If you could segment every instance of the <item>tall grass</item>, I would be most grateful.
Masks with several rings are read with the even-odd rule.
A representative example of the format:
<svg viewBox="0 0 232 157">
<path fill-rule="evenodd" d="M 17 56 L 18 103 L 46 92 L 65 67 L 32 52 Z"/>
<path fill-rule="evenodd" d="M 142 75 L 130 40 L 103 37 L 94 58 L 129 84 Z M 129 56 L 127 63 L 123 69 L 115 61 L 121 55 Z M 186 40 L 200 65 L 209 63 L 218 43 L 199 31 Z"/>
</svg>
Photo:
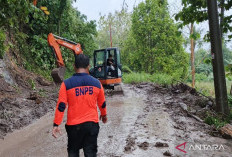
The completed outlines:
<svg viewBox="0 0 232 157">
<path fill-rule="evenodd" d="M 196 90 L 203 94 L 207 96 L 210 96 L 215 97 L 214 81 L 211 81 L 203 80 L 201 81 L 197 81 L 195 82 L 195 86 Z M 230 93 L 231 85 L 232 81 L 228 81 L 227 79 L 226 83 L 227 87 L 227 91 L 228 95 Z M 191 86 L 191 83 L 190 82 L 186 83 L 190 86 Z"/>
<path fill-rule="evenodd" d="M 203 94 L 207 96 L 210 96 L 215 97 L 214 82 L 212 81 L 207 82 L 203 82 L 197 81 L 195 84 L 195 86 L 196 90 Z M 189 86 L 191 86 L 190 83 Z"/>
<path fill-rule="evenodd" d="M 147 82 L 151 82 L 164 85 L 168 85 L 173 83 L 174 81 L 173 77 L 169 75 L 165 74 L 153 74 L 153 75 L 146 73 L 137 73 L 133 72 L 131 73 L 124 73 L 123 76 L 123 82 L 127 84 L 136 83 Z"/>
<path fill-rule="evenodd" d="M 134 73 L 124 73 L 123 76 L 123 82 L 127 84 L 134 83 L 146 82 L 150 82 L 150 79 L 151 75 L 146 73 L 136 73 L 132 72 Z"/>
</svg>

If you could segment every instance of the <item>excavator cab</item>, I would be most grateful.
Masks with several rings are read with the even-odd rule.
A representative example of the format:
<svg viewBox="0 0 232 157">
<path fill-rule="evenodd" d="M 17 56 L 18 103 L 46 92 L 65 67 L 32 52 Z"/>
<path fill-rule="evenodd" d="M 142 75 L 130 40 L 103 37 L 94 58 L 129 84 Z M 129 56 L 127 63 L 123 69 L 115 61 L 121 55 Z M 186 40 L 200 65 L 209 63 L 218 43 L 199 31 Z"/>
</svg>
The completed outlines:
<svg viewBox="0 0 232 157">
<path fill-rule="evenodd" d="M 94 77 L 100 80 L 100 81 L 104 87 L 110 89 L 115 89 L 113 88 L 121 83 L 122 71 L 122 66 L 120 60 L 120 52 L 118 48 L 107 48 L 105 49 L 95 50 L 94 53 L 94 67 L 91 71 L 90 74 Z"/>
</svg>

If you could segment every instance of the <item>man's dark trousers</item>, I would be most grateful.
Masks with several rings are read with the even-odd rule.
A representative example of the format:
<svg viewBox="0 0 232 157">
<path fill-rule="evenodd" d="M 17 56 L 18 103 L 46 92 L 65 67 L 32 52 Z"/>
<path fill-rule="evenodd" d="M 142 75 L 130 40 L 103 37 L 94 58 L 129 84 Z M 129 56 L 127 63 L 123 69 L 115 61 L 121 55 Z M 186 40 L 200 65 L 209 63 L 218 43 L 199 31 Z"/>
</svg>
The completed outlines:
<svg viewBox="0 0 232 157">
<path fill-rule="evenodd" d="M 86 122 L 81 124 L 75 125 L 66 125 L 65 127 L 67 132 L 68 138 L 68 149 L 67 147 L 68 153 L 68 157 L 79 157 L 79 149 L 83 149 L 85 157 L 96 157 L 97 151 L 97 139 L 99 131 L 99 125 L 98 123 L 90 122 Z"/>
</svg>

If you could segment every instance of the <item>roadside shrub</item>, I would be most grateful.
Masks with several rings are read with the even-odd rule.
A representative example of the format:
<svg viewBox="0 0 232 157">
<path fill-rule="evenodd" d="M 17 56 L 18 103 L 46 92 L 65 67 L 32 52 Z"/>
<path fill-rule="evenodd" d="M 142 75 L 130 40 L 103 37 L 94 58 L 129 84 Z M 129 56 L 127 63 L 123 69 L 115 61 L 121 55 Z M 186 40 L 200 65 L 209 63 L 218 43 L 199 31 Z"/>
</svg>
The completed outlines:
<svg viewBox="0 0 232 157">
<path fill-rule="evenodd" d="M 207 96 L 211 96 L 214 97 L 215 95 L 214 84 L 213 82 L 209 82 L 204 81 L 200 82 L 196 82 L 195 86 L 196 90 L 203 94 Z"/>
<path fill-rule="evenodd" d="M 211 75 L 208 76 L 203 73 L 196 73 L 195 76 L 195 81 L 198 82 L 207 82 L 212 80 L 212 79 Z M 191 73 L 188 77 L 187 82 L 192 82 L 192 76 Z"/>
<path fill-rule="evenodd" d="M 128 84 L 133 83 L 148 82 L 150 82 L 150 79 L 151 75 L 146 73 L 136 73 L 132 72 L 134 73 L 125 73 L 123 76 L 123 82 Z"/>
<path fill-rule="evenodd" d="M 173 80 L 173 77 L 167 74 L 153 74 L 151 78 L 151 82 L 158 83 L 156 84 L 168 85 L 172 84 Z"/>
<path fill-rule="evenodd" d="M 206 118 L 205 116 L 204 122 L 210 125 L 216 126 L 214 127 L 218 130 L 219 129 L 228 123 L 230 123 L 230 122 L 232 119 L 232 111 L 228 117 L 226 117 L 226 116 L 219 113 L 215 113 L 207 111 L 206 114 Z"/>
<path fill-rule="evenodd" d="M 52 68 L 55 62 L 55 60 L 51 51 L 47 45 L 47 43 L 46 36 L 42 37 L 40 36 L 34 35 L 31 40 L 31 50 L 30 52 L 32 56 L 31 56 L 33 59 L 35 64 L 42 69 L 47 70 Z"/>
<path fill-rule="evenodd" d="M 147 73 L 141 72 L 143 73 L 137 73 L 131 72 L 133 73 L 125 73 L 123 76 L 123 82 L 128 84 L 133 83 L 150 82 L 157 83 L 155 84 L 167 85 L 172 84 L 174 81 L 173 77 L 167 74 L 161 74 L 163 73 L 158 74 L 154 74 L 152 75 Z"/>
<path fill-rule="evenodd" d="M 132 71 L 127 65 L 123 65 L 122 68 L 122 72 L 125 73 L 132 73 Z"/>
<path fill-rule="evenodd" d="M 208 115 L 205 119 L 204 121 L 206 121 L 204 122 L 210 125 L 214 125 L 216 129 L 220 129 L 222 127 L 226 124 L 226 122 L 217 117 L 213 117 L 212 115 Z"/>
<path fill-rule="evenodd" d="M 201 81 L 199 82 L 204 81 L 208 81 L 207 78 L 207 76 L 205 74 L 201 73 L 198 74 L 197 72 L 195 75 L 195 80 L 197 81 Z"/>
</svg>

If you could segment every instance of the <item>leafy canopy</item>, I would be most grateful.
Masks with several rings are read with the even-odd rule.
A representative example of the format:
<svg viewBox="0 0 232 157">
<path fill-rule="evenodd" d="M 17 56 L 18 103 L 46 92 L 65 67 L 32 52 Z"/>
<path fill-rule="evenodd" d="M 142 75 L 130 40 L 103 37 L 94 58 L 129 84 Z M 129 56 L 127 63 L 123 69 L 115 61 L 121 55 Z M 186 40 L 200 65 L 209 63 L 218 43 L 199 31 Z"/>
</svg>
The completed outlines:
<svg viewBox="0 0 232 157">
<path fill-rule="evenodd" d="M 123 51 L 124 55 L 124 59 L 127 64 L 134 70 L 139 71 L 144 71 L 150 73 L 164 73 L 172 75 L 176 75 L 177 78 L 183 77 L 186 74 L 188 61 L 187 60 L 187 55 L 183 48 L 183 39 L 172 19 L 170 18 L 167 6 L 167 0 L 146 0 L 145 2 L 141 2 L 134 10 L 132 17 L 132 27 L 128 39 L 125 43 L 125 47 Z"/>
<path fill-rule="evenodd" d="M 207 9 L 207 1 L 205 0 L 182 0 L 183 9 L 175 16 L 175 18 L 178 22 L 178 20 L 182 21 L 182 25 L 185 25 L 196 22 L 199 23 L 208 20 Z M 220 13 L 219 15 L 221 19 L 221 23 L 220 24 L 222 28 L 224 34 L 229 33 L 230 33 L 227 37 L 231 39 L 232 37 L 231 30 L 232 32 L 232 27 L 230 24 L 232 21 L 232 15 L 225 15 Z M 232 0 L 217 0 L 218 2 L 218 8 L 223 9 L 225 9 L 227 12 L 232 6 Z M 222 3 L 223 1 L 224 3 L 224 4 Z"/>
<path fill-rule="evenodd" d="M 98 35 L 96 40 L 99 45 L 99 48 L 103 48 L 110 47 L 110 28 L 111 26 L 112 40 L 113 47 L 118 47 L 122 48 L 123 46 L 123 44 L 126 39 L 128 35 L 128 33 L 131 27 L 131 13 L 128 12 L 127 8 L 124 8 L 120 11 L 116 11 L 113 13 L 109 13 L 106 17 L 106 15 L 101 16 L 99 21 L 98 22 Z"/>
<path fill-rule="evenodd" d="M 97 34 L 95 21 L 87 21 L 86 16 L 81 14 L 76 8 L 73 8 L 72 4 L 73 0 L 48 0 L 38 1 L 36 8 L 32 3 L 32 0 L 5 0 L 0 2 L 0 30 L 1 28 L 0 36 L 7 36 L 9 40 L 8 40 L 7 44 L 13 43 L 14 47 L 9 52 L 19 53 L 21 62 L 17 64 L 19 64 L 26 67 L 28 70 L 37 71 L 41 71 L 48 70 L 48 74 L 55 65 L 55 59 L 47 43 L 47 37 L 48 33 L 53 33 L 69 39 L 79 43 L 83 46 L 84 53 L 91 56 L 96 46 L 94 39 Z M 62 48 L 62 55 L 68 69 L 73 70 L 73 53 L 69 50 Z M 47 15 L 39 8 L 42 6 L 46 6 L 51 14 Z M 0 41 L 0 48 L 9 45 L 4 45 L 2 41 Z"/>
</svg>

